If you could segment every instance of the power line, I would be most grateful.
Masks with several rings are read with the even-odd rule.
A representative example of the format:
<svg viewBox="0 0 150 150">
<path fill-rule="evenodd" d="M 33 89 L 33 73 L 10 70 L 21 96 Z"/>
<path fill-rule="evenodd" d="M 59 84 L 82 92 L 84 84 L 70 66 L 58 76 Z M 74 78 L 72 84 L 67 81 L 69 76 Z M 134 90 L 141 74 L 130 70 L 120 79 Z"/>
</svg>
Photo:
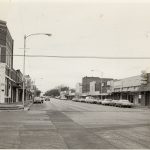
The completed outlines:
<svg viewBox="0 0 150 150">
<path fill-rule="evenodd" d="M 25 57 L 39 57 L 43 58 L 41 57 L 48 58 L 69 58 L 78 59 L 76 58 L 81 59 L 136 59 L 134 60 L 139 59 L 144 59 L 142 60 L 146 59 L 150 59 L 150 57 L 126 57 L 128 56 L 124 57 L 120 57 L 106 56 L 69 56 L 55 55 L 26 55 Z M 13 55 L 14 56 L 19 57 L 23 57 L 25 56 L 23 55 L 15 54 L 17 55 Z M 12 56 L 12 55 L 0 55 L 1 56 Z"/>
</svg>

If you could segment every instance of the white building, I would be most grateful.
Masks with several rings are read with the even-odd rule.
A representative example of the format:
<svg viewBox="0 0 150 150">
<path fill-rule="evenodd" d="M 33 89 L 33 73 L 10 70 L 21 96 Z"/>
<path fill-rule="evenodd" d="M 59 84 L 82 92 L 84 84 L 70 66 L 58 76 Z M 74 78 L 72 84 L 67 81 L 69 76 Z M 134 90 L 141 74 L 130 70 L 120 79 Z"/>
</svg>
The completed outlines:
<svg viewBox="0 0 150 150">
<path fill-rule="evenodd" d="M 4 103 L 5 101 L 5 77 L 6 79 L 5 74 L 5 65 L 7 64 L 3 63 L 0 63 L 0 103 Z M 11 88 L 10 87 L 8 93 L 9 95 L 7 96 L 11 98 L 11 94 L 10 96 L 11 90 L 10 92 Z"/>
<path fill-rule="evenodd" d="M 118 80 L 107 81 L 109 82 L 106 84 L 110 85 L 110 88 L 106 92 L 111 94 L 113 99 L 127 99 L 131 102 L 137 105 L 141 105 L 146 106 L 150 105 L 150 74 L 144 74 L 136 76 L 135 76 L 122 79 Z"/>
<path fill-rule="evenodd" d="M 81 96 L 82 94 L 82 84 L 81 83 L 77 83 L 76 85 L 75 94 L 77 96 Z"/>
</svg>

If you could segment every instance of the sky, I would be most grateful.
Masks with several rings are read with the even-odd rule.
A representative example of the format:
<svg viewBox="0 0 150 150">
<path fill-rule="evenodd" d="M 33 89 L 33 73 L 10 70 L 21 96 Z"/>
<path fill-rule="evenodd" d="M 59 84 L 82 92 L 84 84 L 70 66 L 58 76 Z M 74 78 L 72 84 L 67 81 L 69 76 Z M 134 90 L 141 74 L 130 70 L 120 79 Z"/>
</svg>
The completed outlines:
<svg viewBox="0 0 150 150">
<path fill-rule="evenodd" d="M 116 1 L 104 0 L 106 1 L 98 0 L 29 0 L 18 1 L 20 0 L 0 0 L 0 20 L 6 21 L 10 32 L 14 40 L 14 55 L 23 54 L 23 49 L 24 35 L 28 35 L 34 33 L 52 33 L 50 37 L 42 35 L 28 37 L 26 42 L 27 46 L 26 55 L 70 56 L 75 56 L 124 57 L 150 57 L 150 1 L 138 1 L 132 0 L 128 2 L 124 0 Z M 44 92 L 57 86 L 62 84 L 75 88 L 76 83 L 82 81 L 82 77 L 87 76 L 96 76 L 108 78 L 112 78 L 119 79 L 137 75 L 140 75 L 142 70 L 150 71 L 150 59 L 87 59 L 75 58 L 77 59 L 69 58 L 39 58 L 27 57 L 25 71 L 35 82 L 38 88 Z M 22 71 L 23 67 L 23 57 L 14 56 L 14 68 Z"/>
</svg>

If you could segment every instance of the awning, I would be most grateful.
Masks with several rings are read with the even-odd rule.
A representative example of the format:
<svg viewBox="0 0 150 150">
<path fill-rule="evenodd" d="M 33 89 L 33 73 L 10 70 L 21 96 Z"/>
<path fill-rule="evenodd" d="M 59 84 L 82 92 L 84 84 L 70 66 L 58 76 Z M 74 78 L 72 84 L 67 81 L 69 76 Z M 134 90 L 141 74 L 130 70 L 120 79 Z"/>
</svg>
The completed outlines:
<svg viewBox="0 0 150 150">
<path fill-rule="evenodd" d="M 135 92 L 139 91 L 139 87 L 125 87 L 121 89 L 121 88 L 114 89 L 114 93 L 117 92 Z"/>
<path fill-rule="evenodd" d="M 11 86 L 15 88 L 21 88 L 21 87 L 18 83 L 12 82 L 11 81 Z"/>
</svg>

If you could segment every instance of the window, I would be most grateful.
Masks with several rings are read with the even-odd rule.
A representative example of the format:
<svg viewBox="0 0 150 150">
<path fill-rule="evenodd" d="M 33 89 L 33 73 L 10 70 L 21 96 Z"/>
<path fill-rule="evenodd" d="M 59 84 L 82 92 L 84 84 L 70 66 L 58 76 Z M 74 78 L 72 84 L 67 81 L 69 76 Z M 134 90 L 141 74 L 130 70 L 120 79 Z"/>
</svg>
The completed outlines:
<svg viewBox="0 0 150 150">
<path fill-rule="evenodd" d="M 10 69 L 11 67 L 11 54 L 8 50 L 7 48 L 6 55 L 6 63 L 9 67 Z"/>
</svg>

